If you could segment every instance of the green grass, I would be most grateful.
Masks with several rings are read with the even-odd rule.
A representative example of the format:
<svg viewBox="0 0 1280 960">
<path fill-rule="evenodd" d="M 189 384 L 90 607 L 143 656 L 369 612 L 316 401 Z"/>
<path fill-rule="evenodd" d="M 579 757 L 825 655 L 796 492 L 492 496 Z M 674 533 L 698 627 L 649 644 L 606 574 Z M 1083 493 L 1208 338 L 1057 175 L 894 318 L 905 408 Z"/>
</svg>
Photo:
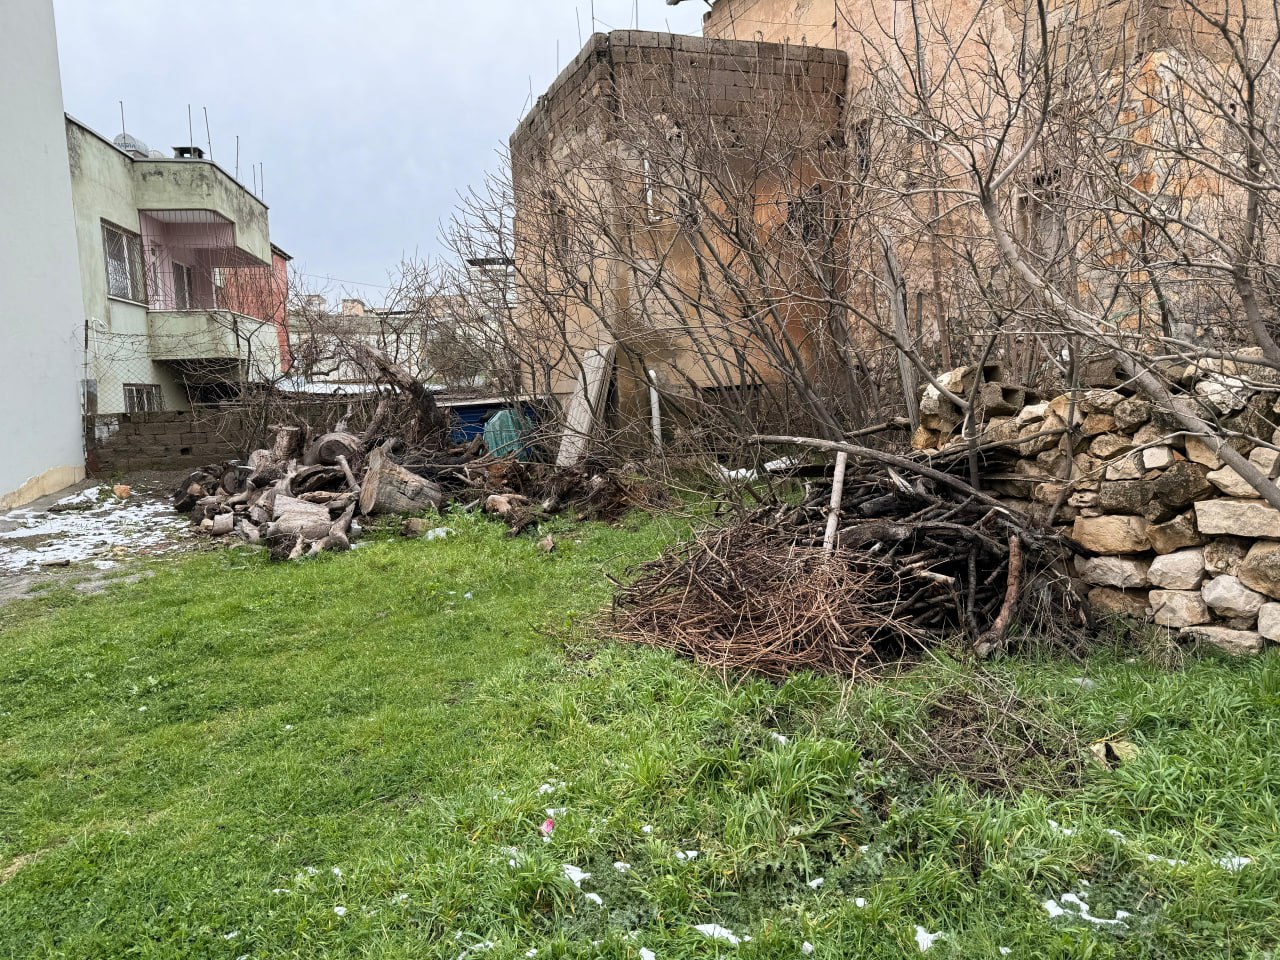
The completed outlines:
<svg viewBox="0 0 1280 960">
<path fill-rule="evenodd" d="M 828 678 L 725 683 L 661 652 L 592 642 L 585 622 L 610 596 L 605 572 L 616 575 L 682 532 L 676 522 L 642 518 L 627 528 L 561 528 L 553 555 L 480 519 L 450 519 L 459 536 L 442 543 L 378 540 L 348 555 L 273 567 L 256 555 L 227 551 L 163 565 L 155 578 L 90 599 L 60 592 L 0 612 L 0 931 L 0 956 L 118 958 L 451 958 L 490 940 L 486 958 L 605 957 L 800 957 L 807 941 L 818 958 L 919 956 L 915 927 L 943 933 L 928 957 L 1032 957 L 1265 957 L 1280 941 L 1280 655 L 1243 662 L 1193 658 L 1177 672 L 1119 648 L 1102 651 L 1085 666 L 1049 657 L 994 664 L 989 675 L 1064 729 L 1136 743 L 1140 754 L 1114 771 L 1091 769 L 1069 790 L 982 793 L 956 779 L 913 775 L 886 749 L 888 735 L 909 746 L 931 725 L 928 704 L 977 682 L 973 667 L 939 657 L 895 682 L 847 688 Z M 1083 888 L 1096 916 L 1133 915 L 1122 927 L 1048 916 L 1042 902 Z M 735 948 L 705 939 L 691 925 L 714 922 L 754 939 Z M 564 863 L 592 873 L 580 891 L 563 876 Z M 549 843 L 538 832 L 548 808 L 561 808 Z M 1234 873 L 1213 862 L 1231 854 L 1255 861 Z"/>
</svg>

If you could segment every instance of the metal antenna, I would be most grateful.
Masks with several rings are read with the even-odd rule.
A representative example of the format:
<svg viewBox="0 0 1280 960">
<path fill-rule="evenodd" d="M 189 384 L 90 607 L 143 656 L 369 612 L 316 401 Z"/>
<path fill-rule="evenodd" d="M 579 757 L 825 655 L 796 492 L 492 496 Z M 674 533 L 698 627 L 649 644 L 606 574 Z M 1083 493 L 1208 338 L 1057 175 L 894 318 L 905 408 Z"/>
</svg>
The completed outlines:
<svg viewBox="0 0 1280 960">
<path fill-rule="evenodd" d="M 236 135 L 235 141 L 236 143 L 235 166 L 235 177 L 238 182 L 240 179 L 240 136 Z"/>
<path fill-rule="evenodd" d="M 122 134 L 127 134 L 127 129 L 125 119 L 125 109 L 123 100 L 119 101 L 121 120 L 121 130 Z"/>
<path fill-rule="evenodd" d="M 207 107 L 202 107 L 206 128 L 206 132 L 209 155 L 209 159 L 213 161 L 214 155 L 212 147 L 210 127 Z"/>
<path fill-rule="evenodd" d="M 580 49 L 583 45 L 583 39 L 581 25 L 580 9 L 575 6 L 575 17 L 577 24 L 578 41 Z"/>
<path fill-rule="evenodd" d="M 189 132 L 188 145 L 194 145 L 194 140 L 192 118 L 192 109 L 190 104 L 188 104 L 188 122 Z"/>
</svg>

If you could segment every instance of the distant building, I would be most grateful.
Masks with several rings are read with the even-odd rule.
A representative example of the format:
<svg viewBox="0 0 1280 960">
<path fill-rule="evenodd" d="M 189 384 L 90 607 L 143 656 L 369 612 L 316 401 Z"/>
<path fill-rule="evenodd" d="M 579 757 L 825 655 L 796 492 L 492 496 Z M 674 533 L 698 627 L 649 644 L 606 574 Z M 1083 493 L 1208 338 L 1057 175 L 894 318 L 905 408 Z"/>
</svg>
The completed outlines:
<svg viewBox="0 0 1280 960">
<path fill-rule="evenodd" d="M 51 0 L 26 0 L 5 5 L 0 17 L 0 127 L 4 132 L 4 147 L 0 152 L 0 317 L 4 351 L 0 389 L 0 509 L 16 506 L 74 483 L 85 475 L 80 403 L 83 350 L 83 321 L 78 292 L 80 287 L 53 12 Z"/>
<path fill-rule="evenodd" d="M 123 133 L 111 141 L 68 116 L 66 126 L 85 320 L 86 414 L 106 414 L 188 409 L 192 404 L 237 398 L 249 385 L 276 380 L 289 363 L 286 312 L 288 255 L 270 243 L 267 205 L 193 146 L 180 144 L 168 157 Z"/>
</svg>

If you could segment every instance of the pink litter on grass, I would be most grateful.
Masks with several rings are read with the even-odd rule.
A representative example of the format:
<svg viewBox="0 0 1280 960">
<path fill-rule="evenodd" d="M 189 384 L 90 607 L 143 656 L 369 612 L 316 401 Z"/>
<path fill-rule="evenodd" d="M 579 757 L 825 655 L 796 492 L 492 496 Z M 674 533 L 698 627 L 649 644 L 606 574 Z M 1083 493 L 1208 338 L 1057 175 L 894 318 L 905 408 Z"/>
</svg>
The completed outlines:
<svg viewBox="0 0 1280 960">
<path fill-rule="evenodd" d="M 554 820 L 549 817 L 541 824 L 540 831 L 543 837 L 549 838 L 553 832 L 555 827 Z"/>
</svg>

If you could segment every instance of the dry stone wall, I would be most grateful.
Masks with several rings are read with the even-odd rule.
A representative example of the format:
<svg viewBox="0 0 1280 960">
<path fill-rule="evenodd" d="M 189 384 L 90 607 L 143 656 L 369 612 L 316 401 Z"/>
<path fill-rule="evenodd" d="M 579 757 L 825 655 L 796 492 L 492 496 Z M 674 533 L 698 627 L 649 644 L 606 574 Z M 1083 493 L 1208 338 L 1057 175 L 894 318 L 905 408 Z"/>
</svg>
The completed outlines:
<svg viewBox="0 0 1280 960">
<path fill-rule="evenodd" d="M 1080 389 L 1014 408 L 1021 389 L 999 384 L 998 368 L 988 368 L 975 396 L 984 485 L 1016 509 L 1062 529 L 1082 548 L 1074 573 L 1085 585 L 1094 614 L 1143 619 L 1237 655 L 1259 653 L 1267 642 L 1280 642 L 1280 512 L 1265 502 L 1235 470 L 1225 465 L 1209 439 L 1186 434 L 1170 412 L 1120 387 Z M 1266 476 L 1280 476 L 1280 385 L 1257 380 L 1258 367 L 1250 367 L 1248 380 L 1232 361 L 1204 361 L 1181 372 L 1178 403 L 1186 403 L 1222 424 L 1230 443 Z M 961 412 L 932 385 L 922 395 L 922 426 L 912 442 L 918 450 L 943 452 L 965 447 Z M 941 385 L 961 397 L 973 393 L 974 369 L 945 373 Z"/>
</svg>

